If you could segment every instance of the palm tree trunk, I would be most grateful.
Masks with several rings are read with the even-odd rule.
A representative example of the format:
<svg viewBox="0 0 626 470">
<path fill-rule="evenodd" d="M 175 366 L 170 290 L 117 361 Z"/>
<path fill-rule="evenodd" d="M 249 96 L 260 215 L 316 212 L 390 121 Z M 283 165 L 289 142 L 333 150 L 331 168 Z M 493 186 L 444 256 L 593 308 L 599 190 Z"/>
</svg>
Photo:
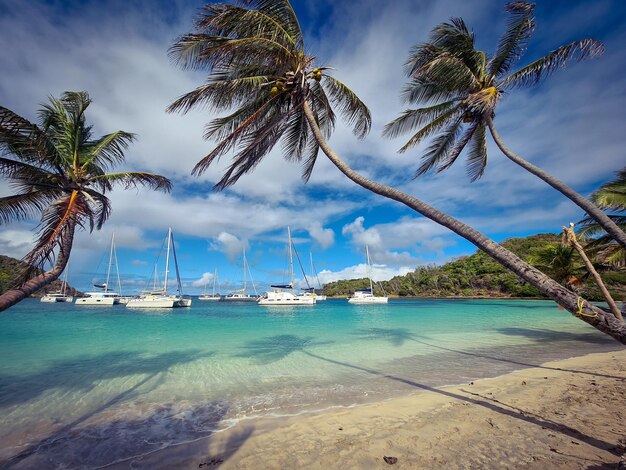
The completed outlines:
<svg viewBox="0 0 626 470">
<path fill-rule="evenodd" d="M 30 279 L 18 287 L 10 289 L 0 296 L 0 313 L 46 286 L 58 278 L 65 268 L 69 259 L 71 249 L 75 230 L 75 222 L 71 221 L 66 229 L 67 231 L 61 239 L 59 252 L 54 265 L 52 269 L 36 276 Z"/>
<path fill-rule="evenodd" d="M 526 281 L 582 320 L 614 338 L 621 343 L 626 345 L 626 324 L 620 321 L 613 316 L 583 300 L 573 292 L 565 288 L 543 273 L 522 260 L 514 254 L 476 230 L 416 198 L 391 187 L 370 180 L 352 170 L 329 146 L 317 124 L 315 116 L 305 100 L 304 111 L 308 122 L 321 149 L 329 159 L 343 174 L 362 187 L 387 198 L 395 200 L 418 212 L 437 223 L 446 227 L 472 243 L 501 264 L 509 269 L 522 279 Z"/>
<path fill-rule="evenodd" d="M 520 157 L 511 151 L 505 146 L 500 137 L 491 118 L 487 118 L 488 125 L 493 138 L 499 148 L 509 159 L 523 168 L 541 179 L 560 192 L 581 208 L 592 218 L 597 221 L 600 226 L 626 250 L 626 233 L 622 230 L 600 209 L 590 201 L 575 191 L 575 190 L 538 167 Z"/>
<path fill-rule="evenodd" d="M 623 322 L 624 321 L 623 317 L 614 300 L 609 292 L 600 276 L 587 256 L 584 250 L 576 238 L 573 225 L 569 227 L 563 227 L 565 242 L 576 250 L 583 261 L 587 269 L 591 274 L 596 284 L 601 291 L 611 310 L 617 319 Z"/>
</svg>

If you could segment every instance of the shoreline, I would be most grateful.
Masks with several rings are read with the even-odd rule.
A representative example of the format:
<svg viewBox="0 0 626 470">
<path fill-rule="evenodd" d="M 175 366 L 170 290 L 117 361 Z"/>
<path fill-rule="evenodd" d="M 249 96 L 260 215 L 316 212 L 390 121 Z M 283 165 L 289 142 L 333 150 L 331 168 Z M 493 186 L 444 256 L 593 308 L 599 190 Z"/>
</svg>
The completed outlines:
<svg viewBox="0 0 626 470">
<path fill-rule="evenodd" d="M 545 363 L 538 367 L 522 369 L 493 378 L 487 378 L 464 384 L 437 388 L 422 386 L 410 395 L 376 402 L 285 417 L 263 417 L 241 421 L 224 431 L 186 443 L 182 443 L 109 465 L 103 468 L 209 468 L 218 465 L 223 468 L 387 468 L 382 457 L 391 456 L 399 459 L 393 468 L 589 468 L 615 468 L 626 448 L 626 349 L 612 352 L 598 353 Z"/>
</svg>

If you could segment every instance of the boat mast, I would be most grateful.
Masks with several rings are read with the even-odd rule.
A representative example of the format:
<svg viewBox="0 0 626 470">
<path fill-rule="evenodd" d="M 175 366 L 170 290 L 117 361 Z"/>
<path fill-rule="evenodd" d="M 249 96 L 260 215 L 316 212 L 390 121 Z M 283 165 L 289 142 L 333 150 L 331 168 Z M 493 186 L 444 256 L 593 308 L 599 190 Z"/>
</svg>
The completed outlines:
<svg viewBox="0 0 626 470">
<path fill-rule="evenodd" d="M 245 248 L 243 248 L 243 273 L 244 277 L 243 282 L 243 294 L 246 295 L 247 295 L 246 286 L 246 261 Z"/>
<path fill-rule="evenodd" d="M 167 249 L 166 261 L 165 272 L 165 277 L 163 289 L 163 295 L 167 295 L 167 286 L 169 270 L 169 261 L 171 242 L 171 227 L 168 227 Z"/>
<path fill-rule="evenodd" d="M 113 257 L 114 237 L 114 231 L 112 234 L 110 249 L 110 252 L 109 261 L 107 269 L 106 282 L 104 292 L 108 292 L 109 287 L 109 283 L 110 273 Z"/>
<path fill-rule="evenodd" d="M 213 288 L 213 291 L 212 296 L 215 297 L 216 280 L 217 274 L 216 268 L 214 268 Z"/>
<path fill-rule="evenodd" d="M 368 245 L 366 245 L 366 252 L 368 268 L 368 275 L 370 283 L 370 291 L 373 296 L 374 290 L 373 292 L 372 274 L 370 257 L 369 252 Z"/>
<path fill-rule="evenodd" d="M 64 297 L 66 295 L 67 285 L 67 281 L 69 269 L 69 260 L 66 264 L 65 268 L 64 279 L 62 283 L 62 288 L 61 292 Z"/>
<path fill-rule="evenodd" d="M 121 296 L 122 294 L 121 283 L 118 260 L 116 249 L 113 243 L 113 253 L 116 271 L 117 279 L 117 290 L 119 295 Z"/>
<path fill-rule="evenodd" d="M 294 290 L 294 283 L 295 283 L 293 266 L 292 251 L 292 247 L 291 236 L 290 227 L 288 227 L 288 243 L 289 263 L 289 267 L 290 283 L 292 291 Z"/>
</svg>

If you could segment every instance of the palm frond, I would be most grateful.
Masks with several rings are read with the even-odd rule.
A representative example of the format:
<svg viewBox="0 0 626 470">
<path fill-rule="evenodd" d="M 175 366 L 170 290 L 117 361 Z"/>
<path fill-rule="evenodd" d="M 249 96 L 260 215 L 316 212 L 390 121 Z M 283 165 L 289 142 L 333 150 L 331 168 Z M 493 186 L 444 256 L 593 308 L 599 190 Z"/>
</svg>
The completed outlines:
<svg viewBox="0 0 626 470">
<path fill-rule="evenodd" d="M 451 90 L 438 83 L 428 76 L 418 76 L 413 78 L 405 85 L 401 91 L 401 97 L 405 103 L 410 104 L 445 101 L 458 100 L 465 98 L 466 94 L 459 93 L 459 90 Z"/>
<path fill-rule="evenodd" d="M 270 91 L 268 87 L 262 88 L 272 79 L 266 75 L 232 78 L 232 73 L 221 72 L 212 74 L 207 83 L 180 97 L 167 107 L 167 112 L 179 112 L 186 113 L 194 107 L 205 107 L 211 111 L 218 111 L 227 110 L 242 105 L 258 98 L 260 94 L 268 95 Z"/>
<path fill-rule="evenodd" d="M 258 10 L 276 20 L 276 22 L 280 23 L 294 41 L 297 48 L 303 49 L 303 41 L 302 30 L 297 17 L 289 0 L 242 0 L 243 5 Z"/>
<path fill-rule="evenodd" d="M 416 132 L 409 140 L 399 151 L 400 153 L 404 153 L 410 148 L 420 143 L 421 141 L 439 131 L 443 127 L 449 123 L 457 121 L 460 113 L 460 107 L 457 106 L 442 113 L 437 117 L 432 120 L 426 125 Z"/>
<path fill-rule="evenodd" d="M 301 160 L 309 142 L 311 135 L 305 115 L 300 104 L 300 110 L 295 110 L 290 114 L 283 137 L 281 141 L 282 147 L 282 151 L 284 158 L 288 160 L 299 161 Z"/>
<path fill-rule="evenodd" d="M 223 176 L 213 187 L 217 190 L 222 190 L 236 183 L 245 174 L 253 170 L 277 143 L 281 137 L 284 130 L 284 124 L 289 118 L 288 114 L 274 112 L 270 119 L 266 119 L 263 127 L 253 132 L 245 134 L 242 140 L 243 149 L 234 156 L 232 162 Z"/>
<path fill-rule="evenodd" d="M 34 217 L 38 214 L 44 211 L 55 195 L 48 192 L 35 191 L 26 193 L 17 194 L 0 198 L 0 224 L 5 224 L 17 220 L 26 220 Z"/>
<path fill-rule="evenodd" d="M 140 185 L 154 190 L 160 190 L 168 193 L 171 189 L 171 183 L 169 179 L 160 175 L 144 172 L 138 172 L 130 171 L 126 172 L 110 173 L 93 177 L 90 181 L 96 183 L 104 181 L 111 185 L 120 184 L 126 189 L 139 187 Z"/>
<path fill-rule="evenodd" d="M 317 123 L 325 138 L 329 139 L 335 127 L 336 120 L 336 116 L 330 101 L 322 86 L 317 82 L 315 81 L 309 85 L 309 92 L 307 98 L 314 113 L 317 119 Z"/>
<path fill-rule="evenodd" d="M 509 89 L 534 85 L 557 70 L 563 67 L 571 60 L 581 61 L 597 57 L 603 54 L 604 50 L 604 45 L 600 42 L 593 39 L 584 39 L 561 47 L 517 71 L 499 83 L 499 86 L 505 89 Z"/>
<path fill-rule="evenodd" d="M 257 63 L 260 57 L 271 55 L 273 60 L 278 63 L 288 63 L 293 58 L 293 50 L 274 40 L 262 37 L 245 37 L 235 38 L 216 36 L 211 36 L 203 34 L 188 34 L 183 36 L 170 48 L 169 54 L 171 59 L 185 68 L 192 69 L 210 68 L 221 69 L 228 69 L 236 61 L 242 64 Z"/>
<path fill-rule="evenodd" d="M 10 154 L 24 162 L 31 163 L 35 163 L 51 168 L 51 163 L 60 160 L 55 148 L 41 129 L 27 120 L 23 118 L 7 108 L 0 106 L 0 154 Z"/>
<path fill-rule="evenodd" d="M 416 178 L 426 173 L 442 161 L 446 159 L 448 153 L 454 146 L 462 129 L 462 119 L 457 118 L 439 135 L 433 139 L 432 143 L 426 150 L 422 158 L 422 162 L 415 174 L 415 178 Z"/>
<path fill-rule="evenodd" d="M 604 209 L 608 209 L 620 211 L 626 211 L 626 167 L 617 172 L 617 176 L 615 179 L 604 184 L 591 195 L 591 199 L 595 204 Z"/>
<path fill-rule="evenodd" d="M 471 140 L 480 124 L 479 122 L 476 122 L 467 128 L 461 137 L 445 155 L 446 156 L 438 161 L 436 172 L 439 173 L 444 171 L 453 165 L 465 148 L 470 140 Z"/>
<path fill-rule="evenodd" d="M 91 204 L 93 215 L 91 230 L 93 230 L 94 226 L 99 230 L 101 229 L 103 225 L 110 216 L 112 209 L 109 199 L 103 194 L 86 187 L 82 192 L 82 194 Z"/>
<path fill-rule="evenodd" d="M 473 182 L 480 178 L 483 174 L 487 164 L 486 126 L 484 122 L 480 122 L 477 126 L 472 138 L 470 144 L 467 162 L 467 171 L 471 182 Z"/>
<path fill-rule="evenodd" d="M 78 191 L 72 191 L 48 206 L 42 215 L 41 221 L 38 228 L 37 239 L 35 246 L 23 259 L 30 267 L 24 275 L 28 276 L 38 269 L 43 269 L 46 262 L 51 262 L 53 258 L 55 249 L 59 244 L 62 238 L 70 227 L 75 224 L 81 226 L 83 222 L 79 214 L 91 221 L 93 216 L 91 209 L 85 199 L 79 195 Z"/>
<path fill-rule="evenodd" d="M 369 110 L 365 104 L 359 99 L 357 95 L 344 84 L 335 78 L 325 75 L 324 80 L 322 85 L 328 92 L 330 102 L 335 105 L 339 112 L 344 118 L 349 126 L 351 126 L 355 135 L 359 138 L 363 138 L 368 134 L 371 127 L 371 115 Z"/>
<path fill-rule="evenodd" d="M 79 160 L 83 168 L 87 168 L 90 166 L 96 166 L 102 169 L 107 169 L 112 167 L 125 161 L 124 153 L 135 139 L 135 135 L 124 131 L 117 131 L 110 134 L 104 135 L 99 139 L 82 146 L 82 153 L 85 155 Z"/>
<path fill-rule="evenodd" d="M 506 73 L 518 61 L 525 51 L 529 40 L 535 28 L 534 9 L 535 5 L 527 2 L 519 1 L 515 1 L 506 4 L 505 9 L 510 15 L 507 25 L 507 29 L 498 42 L 496 53 L 487 66 L 489 74 L 493 77 L 499 77 Z"/>
<path fill-rule="evenodd" d="M 406 133 L 416 127 L 424 125 L 428 121 L 438 118 L 443 113 L 459 103 L 452 101 L 448 101 L 442 103 L 427 107 L 415 109 L 407 109 L 397 118 L 385 125 L 383 132 L 383 136 L 389 138 L 394 138 Z"/>
<path fill-rule="evenodd" d="M 275 105 L 280 97 L 276 97 L 264 102 L 249 116 L 242 122 L 227 136 L 223 138 L 213 150 L 196 164 L 192 171 L 192 175 L 198 176 L 205 172 L 212 163 L 217 160 L 231 149 L 235 149 L 241 140 L 243 140 L 246 136 L 253 135 L 258 129 L 262 128 L 269 119 L 268 116 L 271 116 L 275 107 L 271 105 Z M 265 148 L 268 153 L 272 148 Z M 227 184 L 224 188 L 231 184 Z"/>
</svg>

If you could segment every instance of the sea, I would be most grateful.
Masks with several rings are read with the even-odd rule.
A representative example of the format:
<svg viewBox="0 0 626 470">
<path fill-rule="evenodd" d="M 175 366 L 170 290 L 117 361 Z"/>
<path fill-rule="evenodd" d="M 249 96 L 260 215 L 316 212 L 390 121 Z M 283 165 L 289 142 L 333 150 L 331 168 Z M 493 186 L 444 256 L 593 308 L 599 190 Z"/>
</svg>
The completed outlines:
<svg viewBox="0 0 626 470">
<path fill-rule="evenodd" d="M 262 307 L 255 304 L 232 304 L 194 299 L 191 309 L 130 310 L 122 306 L 107 307 L 41 303 L 36 299 L 28 299 L 0 314 L 0 468 L 101 468 L 138 459 L 157 450 L 219 433 L 244 420 L 289 416 L 372 402 L 500 375 L 553 360 L 623 349 L 622 345 L 547 301 L 515 300 L 447 300 L 391 299 L 387 305 L 351 305 L 344 299 L 331 299 L 309 307 Z"/>
</svg>

